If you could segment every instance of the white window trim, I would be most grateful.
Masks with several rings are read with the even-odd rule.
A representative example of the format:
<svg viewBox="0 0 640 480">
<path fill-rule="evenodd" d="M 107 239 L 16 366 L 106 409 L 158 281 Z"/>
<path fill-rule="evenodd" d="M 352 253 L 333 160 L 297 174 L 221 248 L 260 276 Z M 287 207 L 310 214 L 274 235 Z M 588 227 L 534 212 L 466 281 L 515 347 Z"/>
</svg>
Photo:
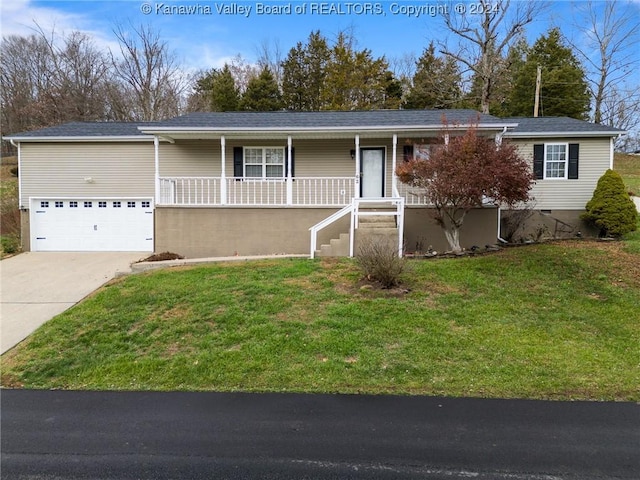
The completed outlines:
<svg viewBox="0 0 640 480">
<path fill-rule="evenodd" d="M 243 149 L 243 178 L 246 180 L 282 180 L 286 178 L 286 147 L 274 146 L 245 146 Z M 246 153 L 248 149 L 262 149 L 262 176 L 258 177 L 250 176 L 247 175 L 247 159 Z M 266 163 L 266 149 L 277 150 L 281 150 L 283 160 L 281 164 L 276 164 L 274 163 L 270 164 Z M 268 177 L 266 174 L 266 169 L 267 165 L 280 165 L 282 168 L 282 175 L 277 177 Z M 249 164 L 252 165 L 259 165 L 257 164 Z"/>
<path fill-rule="evenodd" d="M 569 160 L 569 142 L 555 142 L 553 143 L 545 143 L 544 146 L 543 171 L 543 179 L 548 180 L 568 180 Z M 565 158 L 564 162 L 565 164 L 564 173 L 563 177 L 547 177 L 548 147 L 551 146 L 564 146 L 565 152 Z"/>
</svg>

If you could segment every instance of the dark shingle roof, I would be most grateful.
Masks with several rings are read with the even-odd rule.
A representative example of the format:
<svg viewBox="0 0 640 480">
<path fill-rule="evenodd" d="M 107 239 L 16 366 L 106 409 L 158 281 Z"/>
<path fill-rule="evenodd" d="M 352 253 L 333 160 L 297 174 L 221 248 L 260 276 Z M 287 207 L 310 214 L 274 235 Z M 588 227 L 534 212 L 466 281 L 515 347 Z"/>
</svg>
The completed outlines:
<svg viewBox="0 0 640 480">
<path fill-rule="evenodd" d="M 305 112 L 278 111 L 274 112 L 201 112 L 193 113 L 156 123 L 155 127 L 231 129 L 288 128 L 321 128 L 394 127 L 428 125 L 433 126 L 438 126 L 442 124 L 444 118 L 449 123 L 468 123 L 477 121 L 484 124 L 503 124 L 505 121 L 490 115 L 481 114 L 473 110 L 373 110 L 371 111 L 327 111 Z"/>
<path fill-rule="evenodd" d="M 138 127 L 152 125 L 154 122 L 71 122 L 63 124 L 32 131 L 18 133 L 7 136 L 9 137 L 32 138 L 41 137 L 115 137 L 138 136 L 147 136 L 139 130 Z"/>
<path fill-rule="evenodd" d="M 511 132 L 516 135 L 524 133 L 545 134 L 545 133 L 552 134 L 566 133 L 570 135 L 571 133 L 590 134 L 624 133 L 624 131 L 616 128 L 604 125 L 596 124 L 568 117 L 513 117 L 503 119 L 508 122 L 516 123 L 519 125 Z"/>
<path fill-rule="evenodd" d="M 506 134 L 512 136 L 531 134 L 538 136 L 567 134 L 594 135 L 615 135 L 624 131 L 610 127 L 565 117 L 540 117 L 536 118 L 516 117 L 502 119 L 470 110 L 399 110 L 292 112 L 288 111 L 266 112 L 197 112 L 158 122 L 73 122 L 38 130 L 13 134 L 6 137 L 22 139 L 84 137 L 100 138 L 129 137 L 149 138 L 148 134 L 141 131 L 138 127 L 148 127 L 148 131 L 152 132 L 156 130 L 165 131 L 173 129 L 238 130 L 264 129 L 268 130 L 305 129 L 322 129 L 395 128 L 427 126 L 437 129 L 445 120 L 450 124 L 467 124 L 475 122 L 486 125 L 494 125 L 501 128 L 505 124 L 519 124 L 516 128 Z"/>
</svg>

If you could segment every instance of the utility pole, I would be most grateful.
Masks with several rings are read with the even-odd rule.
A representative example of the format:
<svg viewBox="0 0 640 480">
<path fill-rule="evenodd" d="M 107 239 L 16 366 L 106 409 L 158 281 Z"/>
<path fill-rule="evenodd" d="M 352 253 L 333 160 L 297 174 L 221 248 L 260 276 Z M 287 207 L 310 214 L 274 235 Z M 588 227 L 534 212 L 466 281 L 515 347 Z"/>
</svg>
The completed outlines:
<svg viewBox="0 0 640 480">
<path fill-rule="evenodd" d="M 539 111 L 540 92 L 541 80 L 541 67 L 539 64 L 537 67 L 536 83 L 535 98 L 533 117 L 538 117 Z"/>
</svg>

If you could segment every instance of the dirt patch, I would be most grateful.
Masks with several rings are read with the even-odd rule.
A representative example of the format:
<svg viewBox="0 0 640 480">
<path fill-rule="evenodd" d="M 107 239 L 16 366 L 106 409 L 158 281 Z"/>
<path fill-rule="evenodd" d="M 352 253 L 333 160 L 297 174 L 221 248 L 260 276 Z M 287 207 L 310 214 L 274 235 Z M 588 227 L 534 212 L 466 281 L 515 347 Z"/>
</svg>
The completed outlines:
<svg viewBox="0 0 640 480">
<path fill-rule="evenodd" d="M 15 375 L 9 374 L 2 374 L 0 378 L 0 384 L 3 388 L 20 389 L 24 387 L 23 382 L 19 381 Z"/>
<path fill-rule="evenodd" d="M 169 252 L 161 252 L 163 253 L 154 254 L 140 261 L 141 262 L 152 262 L 183 259 L 185 257 L 175 253 Z"/>
<path fill-rule="evenodd" d="M 385 287 L 382 283 L 366 279 L 362 279 L 356 283 L 355 287 L 353 287 L 353 291 L 362 294 L 367 294 L 369 291 L 385 297 L 389 297 L 400 298 L 411 292 L 411 289 L 402 285 L 390 288 Z"/>
</svg>

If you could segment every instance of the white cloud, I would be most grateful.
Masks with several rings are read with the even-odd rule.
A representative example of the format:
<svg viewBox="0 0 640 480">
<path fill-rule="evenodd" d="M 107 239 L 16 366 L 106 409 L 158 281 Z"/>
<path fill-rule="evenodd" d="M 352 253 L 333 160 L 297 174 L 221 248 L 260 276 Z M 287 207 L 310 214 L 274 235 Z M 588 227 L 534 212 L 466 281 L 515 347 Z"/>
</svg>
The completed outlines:
<svg viewBox="0 0 640 480">
<path fill-rule="evenodd" d="M 30 0 L 12 0 L 0 2 L 0 29 L 2 36 L 15 35 L 28 35 L 32 33 L 39 27 L 47 33 L 53 30 L 60 31 L 79 29 L 78 25 L 84 22 L 82 15 L 65 12 L 53 8 L 34 6 Z"/>
<path fill-rule="evenodd" d="M 33 0 L 11 0 L 7 1 L 0 1 L 0 32 L 1 36 L 17 35 L 26 36 L 35 33 L 40 30 L 48 35 L 54 32 L 59 35 L 75 31 L 79 31 L 86 34 L 93 39 L 97 47 L 104 50 L 117 48 L 117 44 L 110 32 L 105 32 L 96 27 L 92 18 L 88 15 L 81 13 L 65 11 L 57 8 L 38 6 L 34 5 Z"/>
</svg>

